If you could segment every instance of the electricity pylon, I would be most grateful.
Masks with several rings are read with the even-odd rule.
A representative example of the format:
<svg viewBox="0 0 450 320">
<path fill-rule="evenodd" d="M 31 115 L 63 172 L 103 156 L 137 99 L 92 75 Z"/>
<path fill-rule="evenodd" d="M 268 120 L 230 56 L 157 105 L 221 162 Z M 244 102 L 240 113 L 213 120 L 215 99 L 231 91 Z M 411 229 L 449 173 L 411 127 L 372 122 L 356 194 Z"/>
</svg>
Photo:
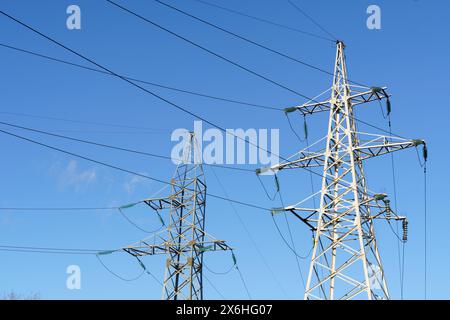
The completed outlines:
<svg viewBox="0 0 450 320">
<path fill-rule="evenodd" d="M 400 138 L 358 132 L 354 112 L 355 107 L 369 102 L 385 99 L 390 113 L 390 103 L 386 88 L 354 86 L 349 84 L 343 43 L 338 40 L 331 99 L 324 101 L 310 101 L 303 105 L 285 109 L 286 112 L 299 111 L 303 116 L 323 112 L 329 112 L 328 130 L 326 138 L 326 148 L 316 152 L 305 149 L 294 155 L 285 162 L 268 168 L 260 169 L 258 173 L 270 170 L 274 172 L 287 169 L 306 168 L 312 169 L 322 167 L 322 186 L 320 192 L 320 207 L 311 209 L 300 207 L 302 201 L 292 206 L 274 209 L 272 214 L 279 212 L 290 212 L 311 228 L 314 234 L 314 244 L 304 296 L 305 299 L 390 299 L 389 292 L 375 236 L 374 221 L 381 219 L 402 221 L 404 234 L 402 240 L 406 242 L 407 221 L 405 217 L 401 217 L 391 211 L 390 202 L 386 195 L 373 193 L 367 188 L 363 165 L 363 161 L 377 156 L 420 145 L 424 146 L 424 157 L 426 153 L 426 146 L 423 140 L 407 140 Z"/>
<path fill-rule="evenodd" d="M 169 221 L 166 230 L 156 235 L 152 240 L 158 244 L 151 244 L 149 239 L 145 239 L 123 249 L 135 257 L 160 254 L 166 254 L 167 256 L 162 296 L 163 300 L 203 300 L 203 277 L 202 273 L 203 263 L 203 253 L 207 251 L 220 251 L 233 250 L 223 241 L 214 239 L 205 232 L 206 186 L 201 160 L 196 157 L 200 155 L 194 133 L 189 133 L 189 138 L 183 150 L 183 158 L 179 164 L 171 181 L 171 195 L 164 198 L 147 199 L 143 201 L 155 211 L 169 209 Z"/>
</svg>

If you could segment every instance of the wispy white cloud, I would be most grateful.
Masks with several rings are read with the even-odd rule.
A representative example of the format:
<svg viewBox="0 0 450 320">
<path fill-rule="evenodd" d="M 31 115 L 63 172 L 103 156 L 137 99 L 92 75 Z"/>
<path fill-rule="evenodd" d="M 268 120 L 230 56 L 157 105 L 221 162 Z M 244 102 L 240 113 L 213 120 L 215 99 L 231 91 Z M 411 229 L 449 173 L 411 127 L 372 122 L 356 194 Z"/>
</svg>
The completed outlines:
<svg viewBox="0 0 450 320">
<path fill-rule="evenodd" d="M 133 176 L 131 177 L 126 182 L 125 180 L 124 187 L 125 191 L 129 194 L 135 193 L 134 192 L 139 185 L 146 183 L 148 183 L 148 180 L 142 177 L 137 176 Z"/>
<path fill-rule="evenodd" d="M 97 174 L 95 169 L 86 169 L 88 170 L 79 169 L 77 161 L 71 159 L 65 168 L 60 175 L 60 180 L 63 186 L 71 186 L 77 188 L 77 189 L 90 184 L 97 179 Z"/>
</svg>

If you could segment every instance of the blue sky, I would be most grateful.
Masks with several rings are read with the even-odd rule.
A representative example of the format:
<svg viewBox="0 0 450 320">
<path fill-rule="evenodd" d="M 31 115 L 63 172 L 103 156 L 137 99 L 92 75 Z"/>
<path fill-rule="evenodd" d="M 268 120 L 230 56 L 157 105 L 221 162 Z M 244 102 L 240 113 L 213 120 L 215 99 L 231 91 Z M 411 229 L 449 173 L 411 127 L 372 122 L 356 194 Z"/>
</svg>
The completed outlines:
<svg viewBox="0 0 450 320">
<path fill-rule="evenodd" d="M 428 297 L 439 299 L 448 298 L 449 279 L 446 268 L 450 255 L 446 248 L 449 205 L 445 200 L 445 184 L 449 180 L 446 124 L 450 115 L 442 96 L 449 89 L 448 24 L 446 17 L 450 4 L 445 1 L 320 1 L 298 1 L 305 10 L 346 44 L 349 74 L 352 80 L 376 86 L 387 85 L 392 95 L 392 130 L 402 136 L 427 139 L 430 154 L 428 182 Z M 280 108 L 304 103 L 304 99 L 245 72 L 124 13 L 103 1 L 33 1 L 3 0 L 1 9 L 120 74 L 179 88 Z M 37 58 L 2 47 L 0 51 L 1 89 L 0 101 L 2 121 L 170 156 L 170 133 L 177 128 L 192 129 L 194 119 L 118 79 Z M 99 207 L 125 204 L 150 196 L 161 189 L 162 185 L 78 159 L 0 134 L 2 150 L 2 169 L 0 173 L 0 207 Z M 50 299 L 160 299 L 161 287 L 150 277 L 145 276 L 134 282 L 123 282 L 106 271 L 93 256 L 72 256 L 29 253 L 0 252 L 0 293 L 13 290 L 22 294 L 37 292 Z M 209 198 L 207 212 L 207 229 L 214 237 L 226 240 L 236 249 L 239 265 L 253 298 L 270 299 L 297 299 L 302 297 L 303 289 L 295 259 L 278 234 L 269 215 L 259 210 L 235 205 L 238 217 L 229 203 Z M 114 249 L 147 236 L 131 225 L 117 212 L 22 212 L 2 210 L 0 214 L 0 245 L 73 248 Z M 200 44 L 310 97 L 330 87 L 331 77 L 272 54 L 187 18 L 152 1 L 126 1 L 128 7 Z M 332 72 L 335 54 L 333 43 L 234 15 L 194 1 L 171 1 L 172 4 L 263 44 Z M 405 299 L 423 299 L 424 216 L 423 175 L 414 149 L 396 154 L 399 213 L 408 215 L 410 227 L 405 259 Z M 280 153 L 286 157 L 304 147 L 292 133 L 283 113 L 212 100 L 148 86 L 153 91 L 226 128 L 280 128 Z M 168 181 L 175 168 L 170 161 L 138 156 L 10 129 L 16 133 L 65 149 Z M 217 1 L 220 5 L 318 34 L 324 33 L 284 1 Z M 82 64 L 86 62 L 2 16 L 0 42 Z M 231 198 L 270 207 L 280 207 L 279 201 L 268 201 L 254 174 L 216 168 L 215 173 Z M 396 239 L 387 226 L 379 224 L 377 233 L 386 272 L 393 297 L 400 298 Z M 309 174 L 303 171 L 280 173 L 281 189 L 285 203 L 296 203 L 310 194 Z M 370 189 L 393 194 L 390 157 L 368 160 L 366 170 Z M 247 298 L 236 271 L 221 277 L 205 271 L 206 276 L 226 298 Z M 115 254 L 104 258 L 105 265 L 124 277 L 131 278 L 140 273 L 140 266 L 130 256 Z M 300 254 L 308 253 L 311 241 L 309 230 L 292 218 L 295 242 Z M 144 207 L 128 211 L 133 221 L 150 230 L 158 227 L 158 219 Z M 377 103 L 358 111 L 358 117 L 378 126 L 388 128 Z M 382 9 L 382 30 L 369 30 L 366 26 L 366 7 L 377 3 Z M 66 29 L 66 7 L 71 4 L 80 5 L 82 12 L 82 30 Z M 209 253 L 205 259 L 210 269 L 224 271 L 233 263 L 227 253 Z M 66 289 L 66 267 L 73 264 L 81 266 L 82 290 Z M 323 137 L 326 127 L 326 115 L 315 115 L 309 122 L 310 140 Z M 158 257 L 147 257 L 143 262 L 162 280 L 164 261 Z M 223 190 L 210 169 L 206 168 L 208 191 L 223 196 Z M 127 128 L 19 116 L 12 113 L 121 125 Z M 204 295 L 212 300 L 221 296 L 206 282 Z M 300 117 L 291 117 L 299 132 L 303 126 Z M 308 259 L 299 261 L 306 277 Z M 266 178 L 266 186 L 272 187 L 272 179 Z M 280 218 L 283 233 L 287 236 L 284 223 Z"/>
</svg>

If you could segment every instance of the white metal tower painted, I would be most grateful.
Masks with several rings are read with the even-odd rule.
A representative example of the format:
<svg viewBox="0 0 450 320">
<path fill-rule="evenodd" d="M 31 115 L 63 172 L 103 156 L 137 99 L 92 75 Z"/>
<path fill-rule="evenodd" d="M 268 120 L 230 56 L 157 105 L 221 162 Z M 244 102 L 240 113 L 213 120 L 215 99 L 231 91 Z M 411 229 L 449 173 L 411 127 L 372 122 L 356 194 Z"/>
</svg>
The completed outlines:
<svg viewBox="0 0 450 320">
<path fill-rule="evenodd" d="M 162 300 L 203 300 L 203 253 L 213 251 L 225 251 L 232 250 L 224 241 L 215 239 L 205 232 L 206 194 L 206 184 L 197 141 L 194 133 L 190 133 L 183 150 L 183 158 L 177 167 L 171 182 L 172 189 L 169 197 L 147 199 L 143 201 L 151 208 L 157 212 L 168 208 L 169 214 L 167 228 L 154 236 L 140 241 L 122 249 L 137 258 L 148 255 L 166 254 L 167 255 L 162 294 Z"/>
<path fill-rule="evenodd" d="M 321 102 L 311 101 L 303 105 L 285 109 L 286 112 L 300 111 L 303 116 L 321 112 L 329 112 L 328 129 L 325 148 L 316 152 L 307 148 L 290 157 L 286 162 L 267 168 L 259 170 L 260 173 L 269 170 L 276 172 L 280 170 L 300 168 L 322 168 L 322 184 L 320 192 L 320 208 L 304 208 L 300 206 L 303 201 L 292 206 L 274 209 L 273 214 L 284 211 L 291 212 L 314 231 L 314 243 L 304 297 L 306 299 L 390 299 L 389 291 L 375 236 L 374 221 L 381 219 L 402 221 L 404 234 L 402 239 L 406 242 L 407 219 L 392 212 L 387 195 L 374 193 L 368 189 L 364 173 L 363 162 L 370 158 L 400 150 L 421 145 L 426 148 L 424 140 L 407 140 L 400 138 L 358 132 L 354 112 L 354 107 L 374 101 L 386 99 L 389 111 L 390 107 L 389 95 L 385 92 L 387 88 L 355 86 L 350 84 L 347 77 L 347 70 L 343 42 L 338 40 L 333 82 L 330 99 Z"/>
</svg>

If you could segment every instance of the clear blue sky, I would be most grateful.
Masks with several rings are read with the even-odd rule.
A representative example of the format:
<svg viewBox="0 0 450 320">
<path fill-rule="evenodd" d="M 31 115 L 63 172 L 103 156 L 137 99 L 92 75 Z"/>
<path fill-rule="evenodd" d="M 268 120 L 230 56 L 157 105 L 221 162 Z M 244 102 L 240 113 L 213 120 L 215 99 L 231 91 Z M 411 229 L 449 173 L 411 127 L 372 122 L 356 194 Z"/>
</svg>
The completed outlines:
<svg viewBox="0 0 450 320">
<path fill-rule="evenodd" d="M 446 183 L 449 179 L 446 125 L 450 116 L 444 95 L 449 88 L 448 1 L 321 1 L 298 1 L 307 12 L 346 43 L 350 79 L 371 85 L 387 85 L 392 93 L 393 131 L 405 137 L 427 139 L 430 153 L 428 188 L 429 298 L 449 298 L 447 234 L 449 205 L 446 199 Z M 1 9 L 119 73 L 170 86 L 281 108 L 304 103 L 304 99 L 244 72 L 111 6 L 105 1 L 35 1 L 3 0 Z M 168 155 L 171 149 L 170 132 L 177 128 L 193 128 L 193 118 L 115 78 L 47 61 L 0 47 L 0 118 L 5 121 L 86 139 Z M 128 203 L 153 195 L 162 185 L 144 180 L 0 134 L 1 154 L 0 187 L 0 207 L 101 207 Z M 93 256 L 48 255 L 31 253 L 0 252 L 0 293 L 13 290 L 22 294 L 37 292 L 44 298 L 71 299 L 160 299 L 161 287 L 150 277 L 145 276 L 134 282 L 123 282 L 106 271 Z M 302 299 L 303 288 L 294 257 L 279 236 L 269 214 L 256 209 L 236 206 L 238 213 L 265 258 L 264 262 L 229 203 L 209 198 L 207 212 L 207 230 L 217 238 L 224 239 L 237 249 L 238 262 L 253 298 L 272 299 Z M 116 212 L 28 213 L 3 210 L 0 214 L 0 245 L 75 248 L 114 249 L 143 238 L 146 234 L 134 228 Z M 311 97 L 330 87 L 331 77 L 269 53 L 192 20 L 151 1 L 127 1 L 126 6 L 221 54 Z M 231 14 L 196 2 L 169 0 L 181 8 L 275 49 L 330 71 L 334 64 L 335 48 L 332 43 Z M 405 298 L 422 299 L 424 290 L 424 226 L 423 175 L 414 149 L 396 154 L 399 213 L 408 215 L 410 227 L 405 259 Z M 154 91 L 226 128 L 279 128 L 281 137 L 280 153 L 286 157 L 304 147 L 291 132 L 284 114 L 192 96 L 149 86 Z M 16 133 L 167 181 L 175 168 L 170 162 L 93 147 L 11 129 Z M 224 6 L 318 34 L 324 33 L 284 1 L 258 1 L 216 0 Z M 87 63 L 2 16 L 0 42 L 82 64 Z M 216 173 L 231 198 L 270 207 L 280 207 L 279 201 L 269 202 L 253 173 L 228 171 L 217 168 Z M 384 224 L 378 224 L 377 235 L 392 295 L 400 298 L 399 273 L 396 238 Z M 295 203 L 310 194 L 309 175 L 303 171 L 280 173 L 281 189 L 286 203 Z M 393 190 L 389 157 L 369 160 L 366 169 L 370 189 L 391 194 Z M 226 298 L 247 298 L 237 273 L 219 277 L 205 270 L 206 275 Z M 140 273 L 140 268 L 132 257 L 118 254 L 105 257 L 105 263 L 118 274 L 130 278 Z M 302 254 L 309 252 L 310 232 L 296 220 L 291 219 L 297 249 Z M 111 127 L 17 116 L 10 112 L 84 121 L 109 123 L 148 128 L 152 130 Z M 143 207 L 128 212 L 131 218 L 146 229 L 158 227 L 158 219 Z M 82 30 L 66 29 L 66 6 L 76 3 L 82 9 Z M 382 30 L 366 29 L 366 7 L 375 3 L 382 9 Z M 66 289 L 66 266 L 78 264 L 82 272 L 82 290 Z M 225 270 L 233 263 L 227 253 L 207 253 L 206 262 L 212 270 Z M 358 112 L 359 117 L 378 126 L 388 128 L 376 103 Z M 326 115 L 316 115 L 309 123 L 312 140 L 325 134 Z M 147 257 L 143 262 L 162 280 L 164 263 L 161 258 Z M 206 168 L 209 192 L 222 195 L 223 191 L 211 170 Z M 207 282 L 204 295 L 210 299 L 221 298 Z M 301 270 L 306 277 L 308 260 L 301 260 Z M 293 117 L 294 126 L 301 131 L 302 119 Z M 264 178 L 268 188 L 273 186 L 272 178 Z M 279 222 L 286 237 L 284 221 L 279 216 Z"/>
</svg>

